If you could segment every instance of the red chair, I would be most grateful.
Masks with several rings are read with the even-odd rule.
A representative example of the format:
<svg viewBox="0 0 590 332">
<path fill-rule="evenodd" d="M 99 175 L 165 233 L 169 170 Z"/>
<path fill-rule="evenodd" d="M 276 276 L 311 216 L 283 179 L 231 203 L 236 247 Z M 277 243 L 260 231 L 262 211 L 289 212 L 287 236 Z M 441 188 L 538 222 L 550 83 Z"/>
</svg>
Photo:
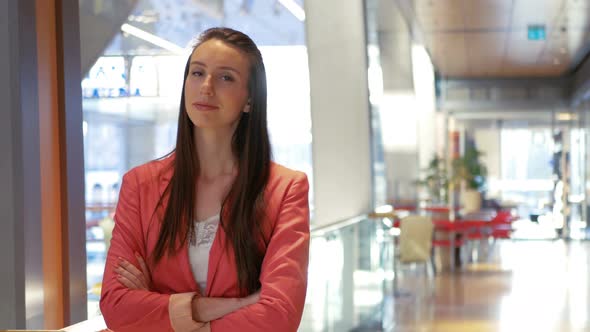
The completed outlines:
<svg viewBox="0 0 590 332">
<path fill-rule="evenodd" d="M 450 254 L 451 262 L 451 270 L 454 270 L 461 257 L 461 249 L 465 243 L 461 235 L 464 231 L 464 226 L 461 221 L 453 221 L 441 219 L 433 220 L 435 228 L 435 232 L 438 236 L 442 233 L 447 235 L 447 239 L 442 239 L 435 237 L 433 240 L 433 251 L 436 248 L 449 248 L 451 252 Z M 435 262 L 433 261 L 433 266 L 436 266 Z M 432 256 L 434 261 L 434 252 Z"/>
<path fill-rule="evenodd" d="M 518 219 L 517 217 L 512 215 L 510 211 L 506 210 L 502 210 L 497 213 L 495 218 L 490 221 L 492 227 L 491 234 L 492 241 L 491 250 L 495 245 L 496 241 L 500 239 L 511 239 L 514 229 L 512 223 Z"/>
<path fill-rule="evenodd" d="M 491 236 L 493 228 L 493 226 L 490 221 L 484 220 L 463 220 L 465 231 L 464 233 L 469 261 L 477 261 L 481 255 L 480 250 L 475 250 L 476 246 L 480 249 L 482 244 L 488 242 L 488 240 Z M 474 258 L 474 254 L 476 254 L 476 258 Z"/>
<path fill-rule="evenodd" d="M 499 238 L 510 238 L 511 233 L 513 230 L 512 224 L 517 218 L 510 213 L 510 211 L 502 210 L 497 213 L 497 214 L 490 222 L 492 229 L 492 234 L 491 234 L 494 239 Z"/>
<path fill-rule="evenodd" d="M 512 236 L 513 229 L 493 229 L 492 232 L 492 237 L 494 240 L 501 239 L 511 239 L 511 234 Z"/>
</svg>

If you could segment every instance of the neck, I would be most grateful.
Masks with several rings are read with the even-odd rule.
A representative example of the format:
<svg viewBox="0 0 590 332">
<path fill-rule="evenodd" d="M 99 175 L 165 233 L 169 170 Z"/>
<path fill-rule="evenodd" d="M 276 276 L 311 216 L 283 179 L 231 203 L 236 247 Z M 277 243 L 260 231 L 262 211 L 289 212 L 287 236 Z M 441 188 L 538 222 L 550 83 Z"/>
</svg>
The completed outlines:
<svg viewBox="0 0 590 332">
<path fill-rule="evenodd" d="M 232 139 L 232 135 L 224 134 L 214 131 L 200 130 L 195 127 L 194 135 L 195 143 L 198 153 L 200 169 L 199 177 L 203 180 L 214 179 L 220 176 L 226 176 L 234 174 L 238 162 L 233 154 L 231 143 Z"/>
</svg>

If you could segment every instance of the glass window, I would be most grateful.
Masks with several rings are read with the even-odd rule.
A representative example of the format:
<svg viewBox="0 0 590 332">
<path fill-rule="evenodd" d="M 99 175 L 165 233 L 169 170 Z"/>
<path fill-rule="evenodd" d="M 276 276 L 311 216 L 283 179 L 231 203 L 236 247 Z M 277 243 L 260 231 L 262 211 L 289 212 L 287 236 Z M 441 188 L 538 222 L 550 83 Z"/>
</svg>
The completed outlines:
<svg viewBox="0 0 590 332">
<path fill-rule="evenodd" d="M 554 143 L 550 128 L 537 128 L 533 129 L 501 129 L 501 179 L 499 186 L 503 201 L 508 201 L 520 204 L 519 214 L 524 217 L 541 214 L 549 211 L 553 200 L 552 195 L 554 188 Z"/>
</svg>

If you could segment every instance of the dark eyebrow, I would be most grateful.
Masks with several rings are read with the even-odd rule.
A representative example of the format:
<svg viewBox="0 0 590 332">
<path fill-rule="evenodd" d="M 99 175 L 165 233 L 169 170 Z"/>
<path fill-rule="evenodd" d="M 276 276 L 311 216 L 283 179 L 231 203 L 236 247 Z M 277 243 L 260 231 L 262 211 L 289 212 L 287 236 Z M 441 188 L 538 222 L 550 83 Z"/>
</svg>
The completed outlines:
<svg viewBox="0 0 590 332">
<path fill-rule="evenodd" d="M 234 68 L 229 66 L 220 66 L 222 67 L 218 67 L 218 69 L 226 70 L 234 72 L 239 75 L 240 75 L 240 72 Z M 206 68 L 207 66 L 206 64 L 199 61 L 191 61 L 190 63 L 191 65 L 195 64 Z"/>
</svg>

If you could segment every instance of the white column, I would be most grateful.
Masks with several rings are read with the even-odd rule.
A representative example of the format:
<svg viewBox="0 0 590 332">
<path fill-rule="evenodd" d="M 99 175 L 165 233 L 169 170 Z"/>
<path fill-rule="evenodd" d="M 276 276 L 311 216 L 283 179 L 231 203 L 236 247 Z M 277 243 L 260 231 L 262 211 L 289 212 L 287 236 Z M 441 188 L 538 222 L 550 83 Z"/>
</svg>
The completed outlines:
<svg viewBox="0 0 590 332">
<path fill-rule="evenodd" d="M 427 168 L 437 151 L 436 146 L 437 134 L 435 110 L 435 87 L 434 70 L 429 56 L 424 46 L 416 44 L 412 46 L 412 61 L 414 88 L 416 99 L 416 106 L 418 134 L 418 162 L 420 170 Z M 438 157 L 445 157 L 441 155 Z"/>
<path fill-rule="evenodd" d="M 371 181 L 371 163 L 366 48 L 363 1 L 350 1 L 328 0 L 314 1 L 305 1 L 307 41 L 310 76 L 314 179 L 315 204 L 314 225 L 327 224 L 364 213 L 370 209 L 372 192 Z"/>
</svg>

